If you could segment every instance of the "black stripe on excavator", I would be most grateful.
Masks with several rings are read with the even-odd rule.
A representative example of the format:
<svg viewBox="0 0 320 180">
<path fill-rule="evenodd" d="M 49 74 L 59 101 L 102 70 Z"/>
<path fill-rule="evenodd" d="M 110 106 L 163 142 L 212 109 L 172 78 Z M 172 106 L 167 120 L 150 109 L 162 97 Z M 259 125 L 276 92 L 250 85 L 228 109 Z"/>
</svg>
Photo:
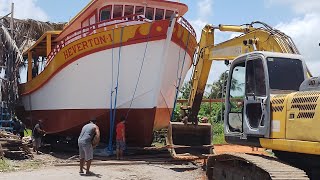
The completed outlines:
<svg viewBox="0 0 320 180">
<path fill-rule="evenodd" d="M 247 146 L 258 147 L 262 147 L 259 140 L 259 137 L 247 137 L 247 139 L 242 139 L 238 136 L 225 136 L 225 141 L 230 144 L 233 144 Z"/>
</svg>

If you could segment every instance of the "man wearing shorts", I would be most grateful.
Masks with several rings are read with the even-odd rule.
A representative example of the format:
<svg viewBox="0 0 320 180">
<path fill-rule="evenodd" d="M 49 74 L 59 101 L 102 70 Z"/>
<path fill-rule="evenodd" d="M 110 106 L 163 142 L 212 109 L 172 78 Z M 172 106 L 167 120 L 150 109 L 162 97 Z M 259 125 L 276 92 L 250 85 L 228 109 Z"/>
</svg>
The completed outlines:
<svg viewBox="0 0 320 180">
<path fill-rule="evenodd" d="M 83 173 L 83 168 L 86 161 L 87 168 L 86 169 L 86 174 L 89 175 L 91 174 L 90 170 L 91 162 L 93 158 L 93 146 L 92 144 L 95 137 L 96 135 L 96 138 L 100 139 L 100 132 L 98 126 L 95 124 L 97 120 L 93 119 L 90 122 L 83 127 L 79 137 L 78 140 L 79 151 L 80 161 L 80 169 L 79 173 Z"/>
<path fill-rule="evenodd" d="M 43 120 L 39 120 L 37 124 L 35 126 L 32 132 L 33 147 L 33 151 L 37 153 L 38 155 L 39 153 L 39 149 L 41 145 L 41 140 L 42 136 L 44 136 L 46 132 L 42 129 Z"/>
<path fill-rule="evenodd" d="M 123 159 L 123 152 L 125 149 L 125 145 L 126 147 L 125 142 L 125 117 L 121 117 L 121 122 L 118 123 L 116 127 L 116 153 L 118 161 L 119 159 Z"/>
</svg>

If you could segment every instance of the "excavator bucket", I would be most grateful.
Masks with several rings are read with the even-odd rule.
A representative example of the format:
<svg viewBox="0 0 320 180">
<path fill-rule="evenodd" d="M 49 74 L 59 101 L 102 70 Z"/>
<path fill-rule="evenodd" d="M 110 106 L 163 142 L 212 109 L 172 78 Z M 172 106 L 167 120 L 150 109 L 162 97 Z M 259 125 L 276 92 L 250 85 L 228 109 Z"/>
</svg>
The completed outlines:
<svg viewBox="0 0 320 180">
<path fill-rule="evenodd" d="M 212 139 L 212 128 L 210 123 L 199 123 L 198 125 L 190 124 L 189 123 L 185 124 L 181 122 L 171 122 L 168 132 L 167 141 L 167 145 L 172 146 L 171 150 L 174 151 L 173 154 L 179 154 L 188 153 L 192 155 L 211 154 L 213 150 Z"/>
</svg>

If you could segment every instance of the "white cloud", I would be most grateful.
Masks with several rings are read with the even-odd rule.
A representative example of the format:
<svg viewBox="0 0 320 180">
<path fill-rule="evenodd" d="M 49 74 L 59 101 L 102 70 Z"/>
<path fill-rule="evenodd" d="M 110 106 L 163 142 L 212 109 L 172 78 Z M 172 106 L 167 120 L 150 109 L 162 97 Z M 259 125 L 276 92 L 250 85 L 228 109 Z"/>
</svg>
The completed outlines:
<svg viewBox="0 0 320 180">
<path fill-rule="evenodd" d="M 197 34 L 198 40 L 200 40 L 201 32 L 205 25 L 208 24 L 209 24 L 209 19 L 212 17 L 213 13 L 213 0 L 199 0 L 197 3 L 197 15 L 195 19 L 191 19 L 190 22 L 194 28 Z"/>
<path fill-rule="evenodd" d="M 6 15 L 7 14 L 11 12 L 11 4 L 12 2 L 15 3 L 14 16 L 15 18 L 24 19 L 34 19 L 44 21 L 48 21 L 48 16 L 45 11 L 40 8 L 40 7 L 36 5 L 37 0 L 23 0 L 23 2 L 20 0 L 0 0 L 0 16 Z"/>
<path fill-rule="evenodd" d="M 320 12 L 320 1 L 318 0 L 268 0 L 267 4 L 268 3 L 270 5 L 276 4 L 289 5 L 296 13 L 307 14 L 305 13 L 316 12 Z"/>
<path fill-rule="evenodd" d="M 194 29 L 197 35 L 197 40 L 199 41 L 200 39 L 202 30 L 207 23 L 208 25 L 207 21 L 206 21 L 199 19 L 195 19 L 197 20 L 191 20 L 190 22 Z"/>
<path fill-rule="evenodd" d="M 291 22 L 287 23 L 281 23 L 275 27 L 277 28 L 284 32 L 291 37 L 297 46 L 300 52 L 305 58 L 309 68 L 314 75 L 319 76 L 320 74 L 319 70 L 319 66 L 318 66 L 314 65 L 317 63 L 319 65 L 320 55 L 320 49 L 319 45 L 320 39 L 320 34 L 316 31 L 319 27 L 320 21 L 320 14 L 312 13 L 314 14 L 307 14 L 302 18 L 293 19 Z"/>
<path fill-rule="evenodd" d="M 297 18 L 292 19 L 290 22 L 284 22 L 277 24 L 276 28 L 284 32 L 292 38 L 298 48 L 300 52 L 305 58 L 308 66 L 315 77 L 320 75 L 319 69 L 320 63 L 320 49 L 319 45 L 320 41 L 320 35 L 318 32 L 320 21 L 320 0 L 309 0 L 305 1 L 297 0 L 269 0 L 270 5 L 278 5 L 280 4 L 285 5 L 292 9 L 297 15 Z"/>
<path fill-rule="evenodd" d="M 199 18 L 206 19 L 208 19 L 208 17 L 212 16 L 213 10 L 213 0 L 199 0 L 197 4 L 198 8 Z"/>
</svg>

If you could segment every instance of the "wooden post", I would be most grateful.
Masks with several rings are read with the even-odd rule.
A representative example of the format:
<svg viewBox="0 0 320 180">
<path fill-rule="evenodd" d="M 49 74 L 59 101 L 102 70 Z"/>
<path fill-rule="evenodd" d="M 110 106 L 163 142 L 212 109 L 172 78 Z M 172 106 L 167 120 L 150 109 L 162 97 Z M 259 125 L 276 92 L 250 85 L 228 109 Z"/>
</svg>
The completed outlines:
<svg viewBox="0 0 320 180">
<path fill-rule="evenodd" d="M 11 10 L 11 17 L 10 26 L 12 39 L 14 39 L 14 18 L 13 20 L 14 16 L 14 3 L 12 3 Z"/>
<path fill-rule="evenodd" d="M 28 51 L 28 73 L 27 71 L 28 76 L 27 81 L 31 81 L 32 79 L 32 52 L 30 51 Z"/>
<path fill-rule="evenodd" d="M 46 52 L 47 57 L 48 57 L 51 51 L 51 38 L 52 36 L 49 32 L 46 37 L 47 41 L 46 40 L 47 54 Z"/>
</svg>

